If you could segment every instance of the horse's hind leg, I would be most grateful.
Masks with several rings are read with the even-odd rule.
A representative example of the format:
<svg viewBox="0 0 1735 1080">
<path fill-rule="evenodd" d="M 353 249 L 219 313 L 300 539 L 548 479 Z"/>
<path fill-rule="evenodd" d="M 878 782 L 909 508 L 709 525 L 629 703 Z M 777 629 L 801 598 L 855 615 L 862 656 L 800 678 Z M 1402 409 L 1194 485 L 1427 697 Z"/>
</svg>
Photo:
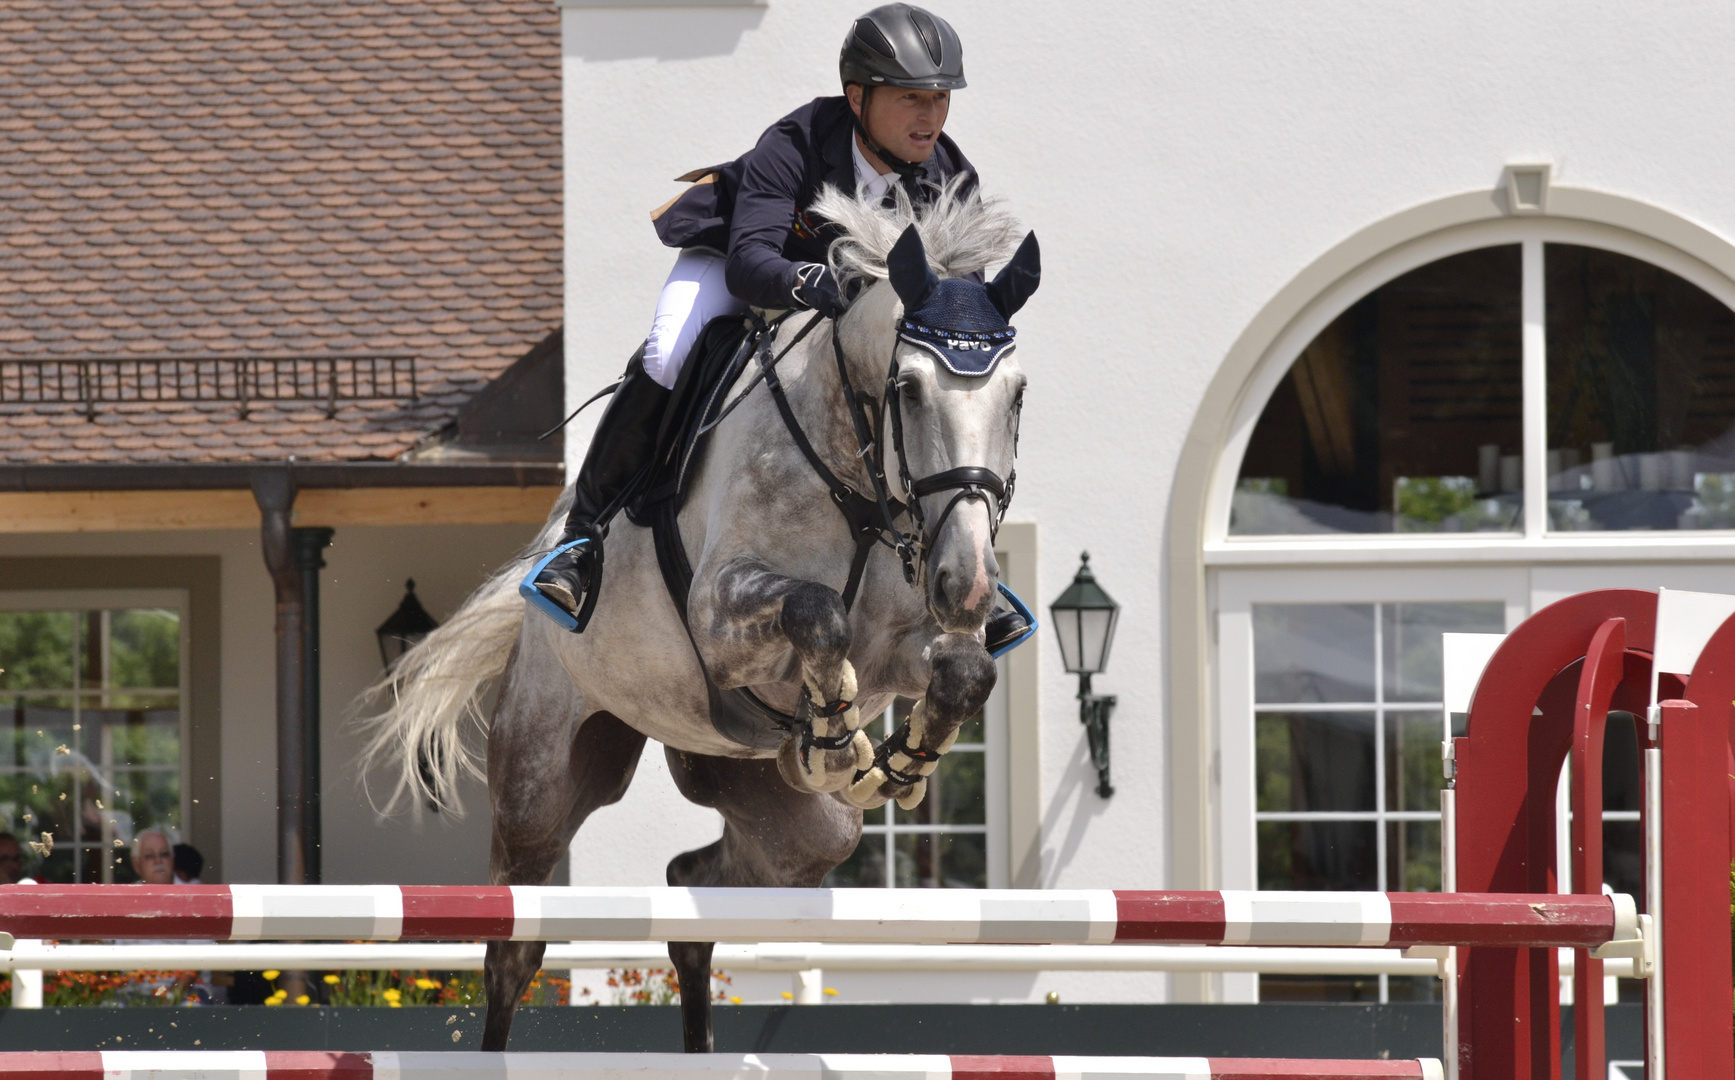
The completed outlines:
<svg viewBox="0 0 1735 1080">
<path fill-rule="evenodd" d="M 489 878 L 495 885 L 545 885 L 578 828 L 592 811 L 620 800 L 630 783 L 646 738 L 610 714 L 598 712 L 582 719 L 571 714 L 578 697 L 563 675 L 541 688 L 524 685 L 545 680 L 515 679 L 510 669 L 488 739 L 489 790 L 494 813 Z M 495 942 L 487 946 L 484 979 L 488 996 L 482 1049 L 504 1051 L 518 1001 L 539 967 L 546 947 L 542 942 Z"/>
<path fill-rule="evenodd" d="M 666 754 L 677 788 L 692 802 L 719 810 L 725 822 L 722 838 L 706 847 L 681 854 L 669 863 L 666 876 L 670 886 L 817 887 L 825 875 L 853 852 L 861 834 L 862 814 L 830 796 L 797 792 L 784 783 L 774 762 L 701 756 L 670 750 Z M 671 942 L 668 949 L 680 983 L 684 1049 L 688 1052 L 710 1052 L 713 1048 L 710 989 L 710 964 L 714 943 Z"/>
</svg>

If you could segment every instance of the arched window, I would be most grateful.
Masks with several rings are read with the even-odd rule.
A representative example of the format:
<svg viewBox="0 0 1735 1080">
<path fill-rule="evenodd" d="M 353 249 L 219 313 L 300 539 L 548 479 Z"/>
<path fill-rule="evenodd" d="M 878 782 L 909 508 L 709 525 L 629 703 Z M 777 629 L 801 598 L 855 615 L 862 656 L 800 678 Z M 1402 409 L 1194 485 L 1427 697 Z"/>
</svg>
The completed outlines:
<svg viewBox="0 0 1735 1080">
<path fill-rule="evenodd" d="M 1358 299 L 1307 344 L 1264 406 L 1241 463 L 1228 522 L 1230 536 L 1381 533 L 1525 532 L 1523 284 L 1521 245 L 1507 244 L 1461 252 L 1407 272 Z M 1545 365 L 1537 405 L 1546 409 L 1546 520 L 1542 532 L 1735 529 L 1735 314 L 1706 291 L 1667 270 L 1628 255 L 1581 244 L 1542 243 L 1540 249 Z"/>
</svg>

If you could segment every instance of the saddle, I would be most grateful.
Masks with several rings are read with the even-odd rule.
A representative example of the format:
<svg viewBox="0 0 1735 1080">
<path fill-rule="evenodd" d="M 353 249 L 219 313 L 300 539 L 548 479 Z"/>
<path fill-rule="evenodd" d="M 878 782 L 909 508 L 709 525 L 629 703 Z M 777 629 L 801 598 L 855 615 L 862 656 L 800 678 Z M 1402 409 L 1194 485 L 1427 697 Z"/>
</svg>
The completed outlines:
<svg viewBox="0 0 1735 1080">
<path fill-rule="evenodd" d="M 666 588 L 691 638 L 687 612 L 693 572 L 679 527 L 679 515 L 705 448 L 709 427 L 720 417 L 730 388 L 778 324 L 733 314 L 715 319 L 706 325 L 676 383 L 659 430 L 657 449 L 644 491 L 625 507 L 629 521 L 652 530 L 657 558 Z M 795 718 L 768 705 L 746 688 L 721 689 L 705 671 L 711 723 L 720 734 L 743 747 L 764 751 L 777 749 L 797 723 Z"/>
</svg>

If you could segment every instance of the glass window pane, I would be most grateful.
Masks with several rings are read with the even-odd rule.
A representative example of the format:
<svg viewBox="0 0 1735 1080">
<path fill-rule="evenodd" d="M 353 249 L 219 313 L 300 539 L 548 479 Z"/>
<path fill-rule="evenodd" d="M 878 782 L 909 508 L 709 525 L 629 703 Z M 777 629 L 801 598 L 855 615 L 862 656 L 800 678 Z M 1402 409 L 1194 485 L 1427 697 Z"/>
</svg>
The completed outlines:
<svg viewBox="0 0 1735 1080">
<path fill-rule="evenodd" d="M 1387 822 L 1387 890 L 1404 892 L 1436 892 L 1441 890 L 1441 849 L 1440 826 L 1437 821 Z"/>
<path fill-rule="evenodd" d="M 1515 245 L 1473 251 L 1431 263 L 1385 284 L 1345 312 L 1308 345 L 1267 403 L 1243 459 L 1231 513 L 1232 535 L 1513 530 L 1520 528 L 1522 471 L 1520 249 Z"/>
<path fill-rule="evenodd" d="M 897 887 L 987 888 L 985 835 L 979 834 L 923 834 L 901 834 L 895 839 L 896 881 Z"/>
<path fill-rule="evenodd" d="M 1373 702 L 1376 655 L 1374 648 L 1374 605 L 1254 605 L 1255 699 L 1262 703 Z"/>
<path fill-rule="evenodd" d="M 0 611 L 0 682 L 0 686 L 10 690 L 29 689 L 70 689 L 74 685 L 73 664 L 76 636 L 74 616 L 69 612 Z"/>
<path fill-rule="evenodd" d="M 1378 889 L 1376 835 L 1377 826 L 1372 822 L 1308 821 L 1258 822 L 1258 888 L 1273 890 L 1350 890 L 1369 891 Z"/>
<path fill-rule="evenodd" d="M 886 886 L 885 867 L 885 836 L 880 833 L 863 834 L 851 856 L 825 876 L 821 884 L 828 888 L 869 887 L 882 887 Z"/>
<path fill-rule="evenodd" d="M 906 811 L 892 803 L 894 822 L 901 824 L 967 824 L 978 825 L 986 823 L 985 804 L 985 756 L 981 751 L 954 750 L 942 756 L 937 771 L 929 777 L 925 798 L 913 811 Z"/>
<path fill-rule="evenodd" d="M 1386 714 L 1385 756 L 1386 810 L 1413 811 L 1436 811 L 1440 809 L 1439 794 L 1444 785 L 1441 751 L 1443 737 L 1442 722 L 1438 712 L 1395 712 Z"/>
<path fill-rule="evenodd" d="M 118 765 L 153 765 L 178 766 L 180 761 L 180 715 L 178 709 L 172 708 L 91 711 L 83 719 L 87 731 L 100 724 L 107 728 L 104 733 L 110 744 L 102 758 Z"/>
<path fill-rule="evenodd" d="M 1735 529 L 1735 314 L 1699 288 L 1651 264 L 1603 250 L 1552 243 L 1544 248 L 1546 273 L 1549 526 L 1557 530 Z"/>
<path fill-rule="evenodd" d="M 1442 669 L 1441 634 L 1446 633 L 1504 633 L 1504 605 L 1499 601 L 1461 603 L 1389 603 L 1382 605 L 1382 643 L 1384 655 L 1384 700 L 1392 701 L 1439 702 L 1442 694 Z"/>
<path fill-rule="evenodd" d="M 120 688 L 176 688 L 179 684 L 180 623 L 178 613 L 164 610 L 130 610 L 112 612 L 110 616 L 110 633 L 109 686 Z"/>
<path fill-rule="evenodd" d="M 1263 812 L 1336 811 L 1375 811 L 1374 764 L 1374 717 L 1371 713 L 1261 713 L 1256 717 L 1257 810 Z"/>
</svg>

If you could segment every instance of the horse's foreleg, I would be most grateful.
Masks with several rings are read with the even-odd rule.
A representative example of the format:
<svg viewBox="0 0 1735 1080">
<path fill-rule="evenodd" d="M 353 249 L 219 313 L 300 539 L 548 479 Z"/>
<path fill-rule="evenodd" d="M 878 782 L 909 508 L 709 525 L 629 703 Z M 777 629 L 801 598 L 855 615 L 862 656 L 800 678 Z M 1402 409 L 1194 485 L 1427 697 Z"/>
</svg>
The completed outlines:
<svg viewBox="0 0 1735 1080">
<path fill-rule="evenodd" d="M 780 780 L 773 762 L 706 757 L 669 750 L 667 756 L 675 784 L 688 800 L 720 811 L 725 823 L 723 837 L 706 847 L 681 854 L 670 862 L 666 876 L 670 885 L 757 887 L 818 887 L 825 875 L 853 852 L 861 833 L 861 814 L 831 797 L 795 791 Z M 688 1052 L 709 1052 L 712 1048 L 710 969 L 713 943 L 671 942 L 668 949 L 680 983 L 684 1049 Z"/>
<path fill-rule="evenodd" d="M 715 580 L 708 640 L 702 650 L 719 685 L 743 685 L 786 678 L 787 673 L 773 670 L 768 658 L 787 655 L 788 647 L 796 654 L 805 693 L 797 715 L 801 725 L 781 747 L 777 760 L 782 776 L 792 787 L 809 792 L 835 791 L 847 786 L 870 759 L 873 746 L 861 728 L 861 716 L 855 705 L 857 686 L 854 668 L 846 658 L 851 639 L 848 613 L 838 592 L 822 584 L 777 574 L 759 563 L 744 560 L 727 567 Z"/>
<path fill-rule="evenodd" d="M 573 715 L 579 696 L 557 666 L 551 676 L 525 678 L 514 657 L 489 734 L 488 769 L 493 822 L 490 856 L 490 881 L 495 885 L 546 884 L 579 826 L 594 810 L 620 800 L 630 783 L 646 738 L 606 712 L 579 719 Z M 481 1048 L 490 1051 L 504 1051 L 518 1001 L 543 961 L 544 942 L 490 942 L 486 951 L 484 978 L 488 1004 Z M 551 752 L 565 742 L 569 753 Z"/>
<path fill-rule="evenodd" d="M 895 798 L 905 810 L 912 810 L 925 796 L 926 778 L 937 769 L 939 757 L 952 748 L 961 725 L 983 707 L 996 682 L 998 673 L 993 660 L 973 636 L 952 634 L 940 638 L 933 651 L 932 672 L 926 695 L 918 704 L 907 722 L 878 745 L 871 766 L 843 794 L 852 805 L 869 810 Z"/>
</svg>

